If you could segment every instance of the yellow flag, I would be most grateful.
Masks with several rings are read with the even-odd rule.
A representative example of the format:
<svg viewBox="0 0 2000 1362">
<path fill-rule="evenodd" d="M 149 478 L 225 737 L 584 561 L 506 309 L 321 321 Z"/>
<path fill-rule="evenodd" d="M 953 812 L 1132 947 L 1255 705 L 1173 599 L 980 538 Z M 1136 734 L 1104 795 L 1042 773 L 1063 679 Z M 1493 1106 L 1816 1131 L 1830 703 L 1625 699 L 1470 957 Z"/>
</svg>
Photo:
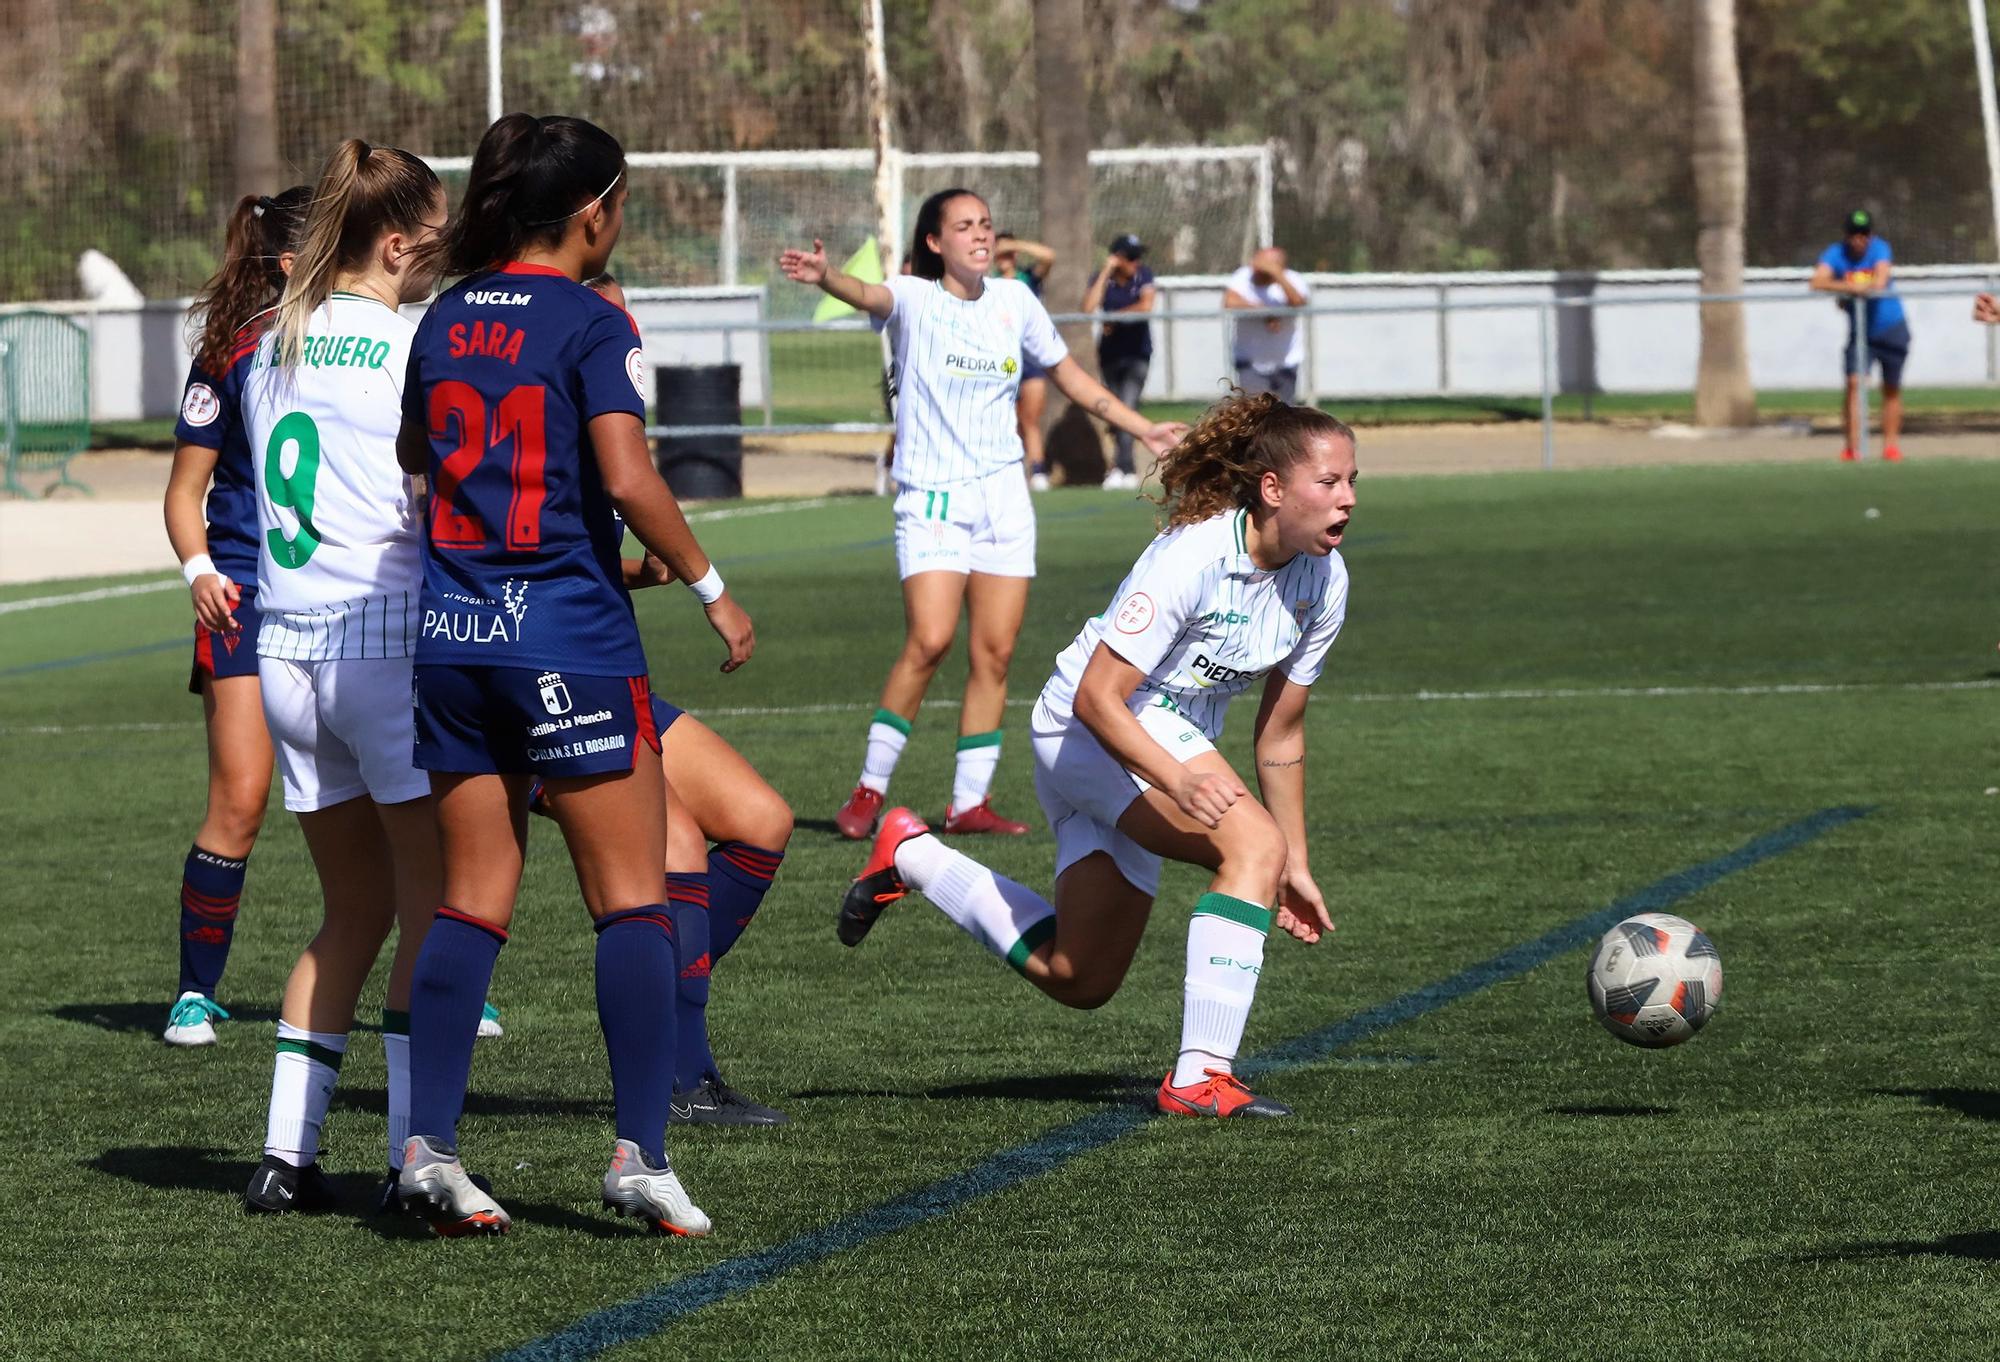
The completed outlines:
<svg viewBox="0 0 2000 1362">
<path fill-rule="evenodd" d="M 878 248 L 874 240 L 868 239 L 856 250 L 841 267 L 842 271 L 864 283 L 882 283 L 885 277 Z M 813 315 L 813 321 L 820 322 L 841 318 L 854 313 L 856 309 L 828 294 L 820 302 Z"/>
</svg>

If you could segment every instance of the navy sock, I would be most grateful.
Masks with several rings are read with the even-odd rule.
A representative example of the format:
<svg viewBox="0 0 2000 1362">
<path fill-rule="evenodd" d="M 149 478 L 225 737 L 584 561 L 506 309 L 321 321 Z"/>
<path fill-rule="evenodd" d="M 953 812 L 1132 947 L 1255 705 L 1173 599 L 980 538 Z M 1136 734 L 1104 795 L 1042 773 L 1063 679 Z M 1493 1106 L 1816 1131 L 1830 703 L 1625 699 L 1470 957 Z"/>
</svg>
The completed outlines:
<svg viewBox="0 0 2000 1362">
<path fill-rule="evenodd" d="M 637 1144 L 656 1164 L 665 1160 L 664 1140 L 671 1099 L 676 1022 L 674 994 L 661 986 L 675 975 L 673 927 L 667 906 L 660 903 L 611 913 L 596 921 L 596 990 L 598 1010 L 612 1077 L 617 1137 Z"/>
<path fill-rule="evenodd" d="M 691 1092 L 716 1070 L 707 1035 L 706 1012 L 710 994 L 711 950 L 711 922 L 709 874 L 699 873 L 669 873 L 666 877 L 667 907 L 674 926 L 677 983 L 675 1088 L 682 1093 Z"/>
<path fill-rule="evenodd" d="M 725 842 L 714 847 L 709 855 L 711 924 L 710 951 L 712 961 L 718 962 L 726 955 L 749 924 L 768 891 L 785 853 L 770 851 L 739 842 Z"/>
<path fill-rule="evenodd" d="M 411 1103 L 409 1132 L 455 1148 L 479 1021 L 499 951 L 508 938 L 505 931 L 449 907 L 439 907 L 415 962 L 409 1011 Z"/>
<path fill-rule="evenodd" d="M 246 869 L 247 860 L 227 858 L 205 850 L 198 845 L 192 845 L 185 862 L 180 899 L 180 979 L 177 995 L 193 990 L 213 999 L 228 957 Z"/>
</svg>

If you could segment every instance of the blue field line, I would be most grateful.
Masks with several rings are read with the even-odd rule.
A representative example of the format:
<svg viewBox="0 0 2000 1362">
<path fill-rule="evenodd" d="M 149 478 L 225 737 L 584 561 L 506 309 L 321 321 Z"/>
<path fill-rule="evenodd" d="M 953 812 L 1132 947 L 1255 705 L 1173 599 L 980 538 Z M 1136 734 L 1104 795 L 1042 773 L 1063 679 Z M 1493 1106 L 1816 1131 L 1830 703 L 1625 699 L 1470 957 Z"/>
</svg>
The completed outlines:
<svg viewBox="0 0 2000 1362">
<path fill-rule="evenodd" d="M 0 669 L 0 679 L 62 669 L 151 654 L 181 648 L 192 650 L 192 634 L 123 649 L 90 653 Z"/>
<path fill-rule="evenodd" d="M 591 1314 L 554 1333 L 499 1355 L 498 1362 L 543 1362 L 593 1358 L 610 1349 L 651 1337 L 704 1307 L 745 1292 L 781 1274 L 925 1222 L 1049 1172 L 1112 1143 L 1154 1119 L 1151 1108 L 1128 1104 L 1102 1110 L 1057 1128 L 1024 1145 L 1002 1151 L 965 1170 L 760 1251 L 730 1259 Z M 1340 1048 L 1415 1019 L 1538 966 L 1591 941 L 1628 915 L 1665 909 L 1727 877 L 1792 850 L 1871 812 L 1867 807 L 1845 806 L 1826 809 L 1759 837 L 1722 856 L 1678 871 L 1604 908 L 1575 919 L 1456 974 L 1258 1054 L 1238 1066 L 1246 1075 L 1282 1072 L 1325 1060 Z"/>
</svg>

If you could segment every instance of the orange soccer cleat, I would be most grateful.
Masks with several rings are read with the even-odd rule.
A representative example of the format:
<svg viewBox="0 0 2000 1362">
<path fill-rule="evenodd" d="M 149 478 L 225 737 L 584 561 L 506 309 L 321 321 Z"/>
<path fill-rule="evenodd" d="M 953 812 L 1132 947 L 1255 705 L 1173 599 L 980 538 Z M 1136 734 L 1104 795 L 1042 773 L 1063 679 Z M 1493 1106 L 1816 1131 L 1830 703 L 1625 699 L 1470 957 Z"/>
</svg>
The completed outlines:
<svg viewBox="0 0 2000 1362">
<path fill-rule="evenodd" d="M 1157 1095 L 1157 1109 L 1164 1114 L 1215 1118 L 1248 1117 L 1274 1118 L 1293 1115 L 1292 1109 L 1284 1104 L 1255 1095 L 1229 1071 L 1209 1068 L 1202 1082 L 1179 1087 L 1173 1086 L 1171 1070 L 1164 1078 Z"/>
<path fill-rule="evenodd" d="M 897 807 L 884 815 L 868 861 L 847 891 L 837 916 L 836 931 L 842 944 L 852 947 L 862 940 L 885 908 L 908 893 L 908 887 L 895 867 L 895 852 L 902 842 L 929 832 L 928 826 L 909 809 Z"/>
</svg>

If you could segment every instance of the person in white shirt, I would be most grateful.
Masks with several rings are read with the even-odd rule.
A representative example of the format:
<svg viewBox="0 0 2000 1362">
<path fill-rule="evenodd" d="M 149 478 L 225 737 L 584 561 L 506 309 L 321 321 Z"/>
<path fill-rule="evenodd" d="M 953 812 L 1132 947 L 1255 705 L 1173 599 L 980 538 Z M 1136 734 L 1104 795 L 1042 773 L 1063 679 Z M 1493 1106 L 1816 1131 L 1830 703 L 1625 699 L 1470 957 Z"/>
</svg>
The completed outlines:
<svg viewBox="0 0 2000 1362">
<path fill-rule="evenodd" d="M 889 782 L 933 674 L 951 647 L 962 607 L 970 616 L 969 672 L 961 710 L 955 779 L 944 828 L 949 833 L 1025 834 L 1028 827 L 993 810 L 989 791 L 999 761 L 1008 670 L 1035 568 L 1036 523 L 1024 472 L 1016 405 L 1024 358 L 1035 362 L 1070 400 L 1161 453 L 1187 428 L 1175 423 L 1148 423 L 1073 361 L 1040 300 L 1019 280 L 988 276 L 996 239 L 988 206 L 977 193 L 957 187 L 931 195 L 917 213 L 910 275 L 867 284 L 829 265 L 822 243 L 780 255 L 781 271 L 868 313 L 891 338 L 895 393 L 895 538 L 905 606 L 906 635 L 871 722 L 860 780 L 834 822 L 848 839 L 866 839 L 877 822 Z"/>
<path fill-rule="evenodd" d="M 1356 441 L 1350 428 L 1322 411 L 1283 404 L 1270 394 L 1238 394 L 1214 408 L 1160 463 L 1167 528 L 1146 548 L 1102 614 L 1085 623 L 1040 694 L 1031 723 L 1037 794 L 1057 842 L 1053 903 L 946 846 L 907 808 L 887 811 L 868 862 L 846 895 L 836 925 L 843 944 L 857 945 L 887 905 L 915 889 L 1053 1000 L 1076 1009 L 1101 1007 L 1122 984 L 1153 906 L 1163 857 L 1213 872 L 1188 925 L 1181 1047 L 1155 1098 L 1165 1114 L 1217 1117 L 1287 1116 L 1290 1108 L 1252 1093 L 1232 1073 L 1273 922 L 1299 941 L 1314 943 L 1334 927 L 1309 867 L 1304 780 L 1306 704 L 1345 617 L 1349 579 L 1338 549 L 1355 505 Z M 1253 737 L 1261 803 L 1215 748 L 1231 700 L 1261 686 Z"/>
<path fill-rule="evenodd" d="M 257 474 L 259 529 L 259 679 L 288 809 L 296 813 L 322 884 L 324 920 L 290 976 L 282 999 L 265 1152 L 244 1198 L 251 1212 L 327 1210 L 332 1197 L 315 1159 L 360 990 L 392 925 L 401 927 L 385 1000 L 383 1034 L 388 1066 L 390 1166 L 397 1167 L 409 1117 L 408 1000 L 414 959 L 443 888 L 428 776 L 413 766 L 412 655 L 420 614 L 422 539 L 418 500 L 395 458 L 404 375 L 414 329 L 398 307 L 426 296 L 432 276 L 424 247 L 446 224 L 445 196 L 434 172 L 411 153 L 349 139 L 331 155 L 315 188 L 301 244 L 273 326 L 251 359 L 242 402 Z"/>
<path fill-rule="evenodd" d="M 1233 355 L 1237 385 L 1248 392 L 1270 392 L 1287 404 L 1295 400 L 1299 370 L 1305 358 L 1305 338 L 1301 318 L 1274 316 L 1238 320 L 1234 328 Z M 1224 307 L 1228 310 L 1284 308 L 1304 308 L 1311 294 L 1303 277 L 1286 267 L 1286 253 L 1279 247 L 1267 247 L 1255 253 L 1249 263 L 1236 271 L 1225 288 Z"/>
</svg>

